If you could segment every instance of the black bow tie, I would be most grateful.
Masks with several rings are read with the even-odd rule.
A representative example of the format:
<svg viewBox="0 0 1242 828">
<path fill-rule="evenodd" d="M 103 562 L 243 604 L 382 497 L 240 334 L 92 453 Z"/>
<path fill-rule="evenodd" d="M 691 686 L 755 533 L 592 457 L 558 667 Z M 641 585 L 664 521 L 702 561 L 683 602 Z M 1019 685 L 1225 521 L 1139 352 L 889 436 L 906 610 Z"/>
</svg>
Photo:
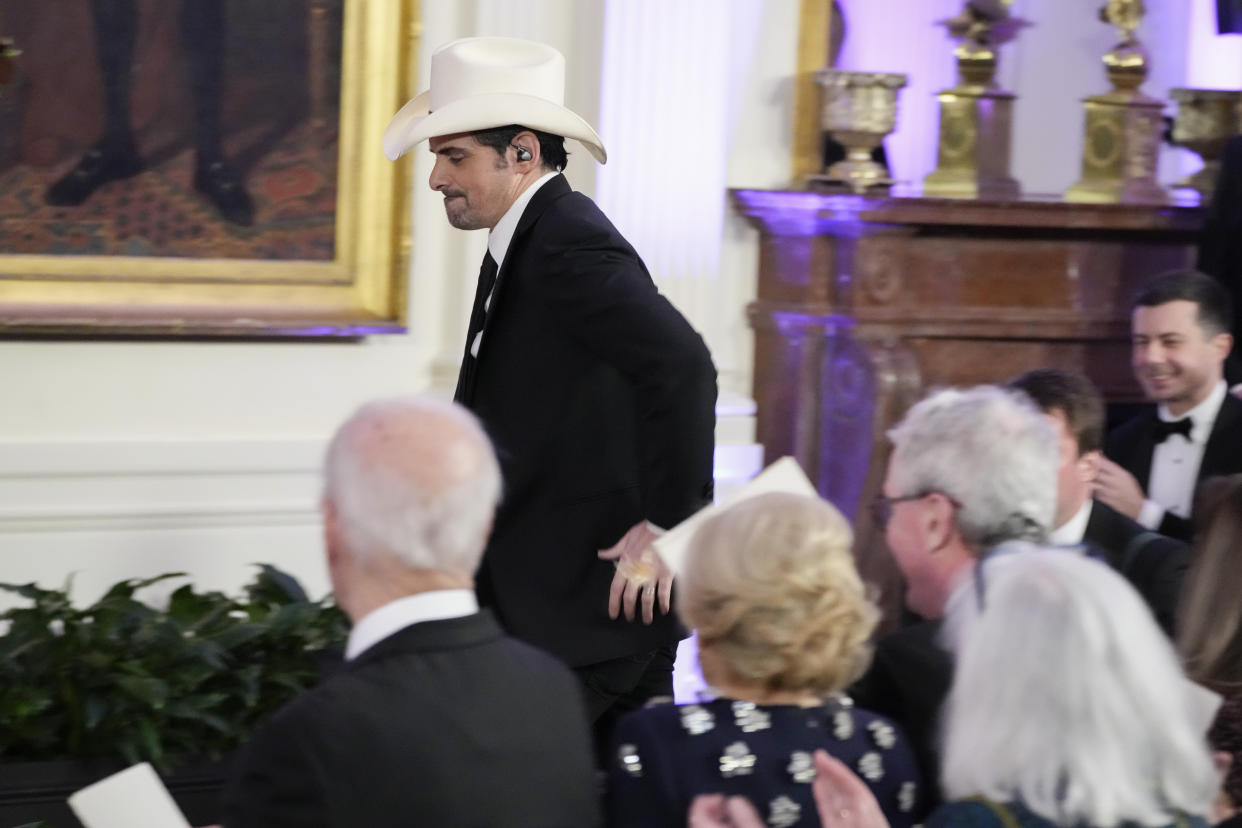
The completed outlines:
<svg viewBox="0 0 1242 828">
<path fill-rule="evenodd" d="M 1191 418 L 1187 417 L 1174 421 L 1168 421 L 1157 419 L 1154 426 L 1153 437 L 1155 443 L 1160 444 L 1171 435 L 1178 434 L 1189 440 L 1192 424 Z"/>
</svg>

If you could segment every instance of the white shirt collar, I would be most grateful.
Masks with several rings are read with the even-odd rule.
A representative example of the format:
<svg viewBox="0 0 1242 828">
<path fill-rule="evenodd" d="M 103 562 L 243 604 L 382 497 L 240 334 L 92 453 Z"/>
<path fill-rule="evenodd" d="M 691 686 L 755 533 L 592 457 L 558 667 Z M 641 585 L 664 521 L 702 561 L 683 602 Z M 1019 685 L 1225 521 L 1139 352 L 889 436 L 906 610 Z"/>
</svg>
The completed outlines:
<svg viewBox="0 0 1242 828">
<path fill-rule="evenodd" d="M 1081 544 L 1084 538 L 1086 528 L 1092 511 L 1093 502 L 1089 497 L 1076 513 L 1062 525 L 1052 530 L 1049 536 L 1049 540 L 1053 545 L 1064 546 L 1073 546 Z"/>
<path fill-rule="evenodd" d="M 1174 417 L 1168 410 L 1167 406 L 1160 404 L 1157 409 L 1158 417 L 1162 420 L 1172 422 L 1188 416 L 1191 420 L 1192 424 L 1189 438 L 1192 443 L 1205 444 L 1210 434 L 1220 408 L 1228 391 L 1226 382 L 1222 379 L 1216 385 L 1212 391 L 1204 400 L 1181 417 Z"/>
<path fill-rule="evenodd" d="M 383 605 L 367 614 L 354 625 L 349 635 L 345 655 L 346 660 L 353 660 L 371 647 L 404 628 L 416 623 L 462 617 L 475 614 L 479 609 L 475 593 L 469 589 L 445 589 L 425 592 L 403 597 Z"/>
<path fill-rule="evenodd" d="M 545 184 L 560 173 L 555 170 L 542 176 L 521 193 L 491 231 L 488 238 L 488 249 L 499 268 L 503 266 L 505 256 L 524 210 L 535 193 Z"/>
</svg>

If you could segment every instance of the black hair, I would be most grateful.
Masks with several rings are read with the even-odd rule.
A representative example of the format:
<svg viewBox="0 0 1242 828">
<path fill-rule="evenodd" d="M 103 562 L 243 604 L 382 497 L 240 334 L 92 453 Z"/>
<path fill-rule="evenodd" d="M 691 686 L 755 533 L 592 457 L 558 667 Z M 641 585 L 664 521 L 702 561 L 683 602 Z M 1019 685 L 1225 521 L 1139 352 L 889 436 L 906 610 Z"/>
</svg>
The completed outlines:
<svg viewBox="0 0 1242 828">
<path fill-rule="evenodd" d="M 1079 455 L 1101 449 L 1106 418 L 1104 402 L 1099 392 L 1090 380 L 1081 374 L 1057 369 L 1035 369 L 1008 381 L 1007 387 L 1025 392 L 1043 412 L 1048 413 L 1059 410 L 1065 418 L 1067 429 L 1077 439 Z"/>
<path fill-rule="evenodd" d="M 505 126 L 476 131 L 470 133 L 479 144 L 493 148 L 499 156 L 503 157 L 517 135 L 524 131 L 532 132 L 538 139 L 543 166 L 548 170 L 561 171 L 566 167 L 568 154 L 565 149 L 563 137 L 514 124 Z"/>
<path fill-rule="evenodd" d="M 1145 287 L 1135 300 L 1134 307 L 1154 307 L 1178 300 L 1192 302 L 1197 305 L 1197 322 L 1209 337 L 1229 332 L 1233 316 L 1233 306 L 1232 297 L 1222 284 L 1212 277 L 1194 270 L 1176 270 L 1159 275 Z"/>
</svg>

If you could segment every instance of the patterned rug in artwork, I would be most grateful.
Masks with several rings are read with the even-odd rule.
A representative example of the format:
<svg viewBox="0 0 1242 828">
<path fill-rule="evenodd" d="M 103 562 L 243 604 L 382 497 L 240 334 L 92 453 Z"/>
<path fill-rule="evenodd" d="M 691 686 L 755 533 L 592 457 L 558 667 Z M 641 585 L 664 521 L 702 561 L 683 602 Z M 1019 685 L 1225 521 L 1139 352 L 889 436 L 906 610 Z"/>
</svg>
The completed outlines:
<svg viewBox="0 0 1242 828">
<path fill-rule="evenodd" d="M 334 253 L 334 218 L 336 206 L 337 144 L 333 136 L 325 136 L 305 125 L 285 135 L 243 175 L 255 207 L 252 227 L 233 225 L 220 217 L 211 203 L 193 187 L 194 153 L 188 148 L 130 178 L 105 185 L 76 207 L 55 207 L 44 204 L 43 195 L 49 184 L 73 167 L 76 157 L 48 170 L 19 165 L 0 174 L 0 253 L 292 260 L 332 260 Z"/>
</svg>

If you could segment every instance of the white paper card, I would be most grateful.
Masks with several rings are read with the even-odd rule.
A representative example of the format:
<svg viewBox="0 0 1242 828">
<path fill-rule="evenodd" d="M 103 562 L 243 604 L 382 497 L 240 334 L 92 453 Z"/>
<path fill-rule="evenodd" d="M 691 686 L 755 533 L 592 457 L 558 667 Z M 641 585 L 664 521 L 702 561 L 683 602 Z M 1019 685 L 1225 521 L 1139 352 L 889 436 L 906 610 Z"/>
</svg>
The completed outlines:
<svg viewBox="0 0 1242 828">
<path fill-rule="evenodd" d="M 738 502 L 758 495 L 776 492 L 783 492 L 818 497 L 818 493 L 798 464 L 792 457 L 784 457 L 776 461 L 721 503 L 705 507 L 655 540 L 653 546 L 664 562 L 676 575 L 680 573 L 688 545 L 695 532 L 702 523 L 719 512 Z"/>
<path fill-rule="evenodd" d="M 86 828 L 191 828 L 161 780 L 150 764 L 140 763 L 103 779 L 74 793 L 67 800 L 74 813 Z"/>
</svg>

